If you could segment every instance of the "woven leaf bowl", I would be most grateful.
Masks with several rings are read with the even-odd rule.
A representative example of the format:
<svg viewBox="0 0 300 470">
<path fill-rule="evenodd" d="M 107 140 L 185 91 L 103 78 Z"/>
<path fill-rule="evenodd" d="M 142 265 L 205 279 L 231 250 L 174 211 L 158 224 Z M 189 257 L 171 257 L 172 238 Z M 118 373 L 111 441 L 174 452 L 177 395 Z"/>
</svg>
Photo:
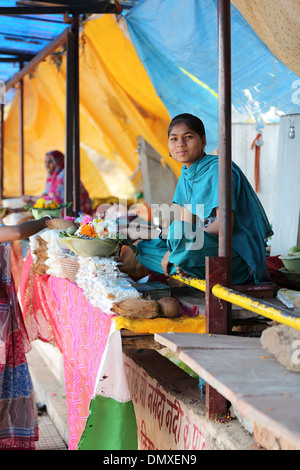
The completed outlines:
<svg viewBox="0 0 300 470">
<path fill-rule="evenodd" d="M 35 219 L 39 219 L 47 215 L 51 215 L 49 216 L 58 218 L 61 217 L 63 209 L 63 207 L 59 207 L 61 208 L 53 209 L 48 209 L 32 208 L 31 210 L 32 214 Z"/>
<path fill-rule="evenodd" d="M 281 259 L 283 263 L 285 268 L 289 271 L 294 272 L 300 272 L 300 256 L 279 256 L 279 259 Z"/>
<path fill-rule="evenodd" d="M 118 241 L 111 239 L 85 239 L 77 237 L 63 237 L 65 238 L 60 238 L 60 242 L 64 244 L 72 251 L 76 254 L 80 256 L 92 257 L 96 256 L 103 257 L 108 257 L 112 256 L 117 253 L 118 247 Z"/>
</svg>

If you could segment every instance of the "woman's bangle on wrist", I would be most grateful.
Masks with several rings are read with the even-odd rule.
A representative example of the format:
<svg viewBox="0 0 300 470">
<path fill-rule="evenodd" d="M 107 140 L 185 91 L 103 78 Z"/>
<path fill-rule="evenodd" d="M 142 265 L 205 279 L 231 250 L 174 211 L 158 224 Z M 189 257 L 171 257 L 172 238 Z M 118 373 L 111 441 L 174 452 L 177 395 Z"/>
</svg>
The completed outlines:
<svg viewBox="0 0 300 470">
<path fill-rule="evenodd" d="M 47 214 L 43 217 L 46 217 L 50 219 L 51 220 L 52 220 L 52 216 L 51 216 L 48 214 Z"/>
</svg>

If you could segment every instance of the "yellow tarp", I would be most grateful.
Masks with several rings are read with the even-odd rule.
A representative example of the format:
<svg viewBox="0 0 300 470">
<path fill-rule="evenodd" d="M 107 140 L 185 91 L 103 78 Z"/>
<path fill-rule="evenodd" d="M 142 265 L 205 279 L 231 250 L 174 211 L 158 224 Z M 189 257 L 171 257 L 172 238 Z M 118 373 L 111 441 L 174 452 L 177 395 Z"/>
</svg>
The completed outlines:
<svg viewBox="0 0 300 470">
<path fill-rule="evenodd" d="M 137 140 L 139 135 L 149 142 L 162 156 L 169 163 L 176 175 L 180 174 L 180 165 L 168 158 L 167 139 L 167 128 L 169 121 L 169 115 L 164 105 L 158 96 L 133 46 L 112 15 L 105 15 L 87 23 L 80 41 L 80 133 L 81 179 L 92 197 L 122 196 L 127 194 L 112 193 L 110 185 L 105 176 L 105 162 L 111 161 L 116 173 L 115 178 L 117 184 L 121 171 L 128 181 L 138 165 Z M 50 56 L 46 61 L 39 64 L 32 76 L 26 76 L 24 80 L 24 132 L 25 194 L 39 195 L 44 188 L 46 173 L 44 167 L 44 156 L 47 151 L 57 149 L 65 152 L 65 130 L 66 76 L 65 57 L 59 69 Z M 17 166 L 19 151 L 19 127 L 18 92 L 12 103 L 11 108 L 5 123 L 4 174 L 4 197 L 18 197 L 20 193 L 20 171 Z M 132 183 L 139 184 L 140 180 L 136 178 Z"/>
<path fill-rule="evenodd" d="M 189 317 L 184 315 L 176 318 L 165 318 L 143 319 L 132 319 L 121 316 L 114 317 L 117 330 L 124 329 L 138 333 L 148 333 L 152 334 L 157 333 L 166 333 L 170 332 L 177 333 L 181 332 L 194 333 L 198 333 L 202 334 L 206 333 L 206 321 L 204 316 L 200 315 L 193 317 Z"/>
</svg>

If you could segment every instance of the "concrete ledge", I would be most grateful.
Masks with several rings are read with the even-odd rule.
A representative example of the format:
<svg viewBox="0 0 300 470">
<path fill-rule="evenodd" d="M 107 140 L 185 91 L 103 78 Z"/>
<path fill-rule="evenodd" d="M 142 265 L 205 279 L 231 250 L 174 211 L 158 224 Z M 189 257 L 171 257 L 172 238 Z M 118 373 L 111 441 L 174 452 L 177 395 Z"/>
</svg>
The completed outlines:
<svg viewBox="0 0 300 470">
<path fill-rule="evenodd" d="M 32 350 L 27 354 L 27 358 L 33 384 L 37 401 L 46 405 L 48 414 L 60 435 L 67 445 L 69 441 L 69 431 L 67 417 L 67 410 L 64 384 L 52 373 L 50 368 L 45 359 L 45 355 L 41 353 L 39 346 L 39 341 L 34 341 L 32 344 Z"/>
<path fill-rule="evenodd" d="M 124 361 L 126 374 L 135 410 L 138 430 L 139 450 L 260 450 L 251 434 L 244 429 L 237 419 L 220 422 L 208 420 L 205 413 L 205 401 L 201 399 L 201 395 L 198 385 L 198 381 L 155 350 L 125 350 L 124 355 Z"/>
<path fill-rule="evenodd" d="M 178 354 L 178 357 L 212 387 L 234 405 L 239 414 L 253 421 L 257 432 L 254 432 L 254 438 L 259 445 L 264 446 L 269 445 L 268 450 L 276 450 L 271 446 L 278 441 L 281 450 L 300 450 L 300 421 L 299 414 L 294 411 L 299 409 L 300 403 L 300 377 L 298 373 L 287 371 L 272 354 L 264 350 L 258 338 L 247 338 L 225 335 L 201 335 L 182 333 L 156 334 L 154 339 Z M 266 429 L 270 434 L 270 438 L 264 438 L 263 443 L 257 439 L 266 434 Z M 264 428 L 264 433 L 258 430 Z"/>
</svg>

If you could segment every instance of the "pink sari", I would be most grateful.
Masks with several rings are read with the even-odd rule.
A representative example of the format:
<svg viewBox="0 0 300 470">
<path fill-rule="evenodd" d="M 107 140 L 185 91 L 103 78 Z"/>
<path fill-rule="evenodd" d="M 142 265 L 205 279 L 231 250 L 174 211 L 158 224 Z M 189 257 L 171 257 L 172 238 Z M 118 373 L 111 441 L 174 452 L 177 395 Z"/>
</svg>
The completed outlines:
<svg viewBox="0 0 300 470">
<path fill-rule="evenodd" d="M 0 264 L 1 268 L 0 281 L 0 449 L 27 450 L 34 450 L 36 441 L 38 437 L 37 410 L 32 383 L 25 355 L 31 348 L 17 297 L 13 280 L 11 273 L 10 242 L 0 243 Z"/>
<path fill-rule="evenodd" d="M 65 171 L 64 168 L 64 156 L 61 152 L 57 151 L 52 151 L 47 153 L 52 157 L 55 162 L 55 169 L 53 174 L 47 177 L 45 189 L 42 195 L 54 200 L 60 205 L 64 203 L 64 197 L 65 199 L 64 190 Z M 81 210 L 87 214 L 92 214 L 92 204 L 87 191 L 81 182 L 80 184 Z"/>
</svg>

